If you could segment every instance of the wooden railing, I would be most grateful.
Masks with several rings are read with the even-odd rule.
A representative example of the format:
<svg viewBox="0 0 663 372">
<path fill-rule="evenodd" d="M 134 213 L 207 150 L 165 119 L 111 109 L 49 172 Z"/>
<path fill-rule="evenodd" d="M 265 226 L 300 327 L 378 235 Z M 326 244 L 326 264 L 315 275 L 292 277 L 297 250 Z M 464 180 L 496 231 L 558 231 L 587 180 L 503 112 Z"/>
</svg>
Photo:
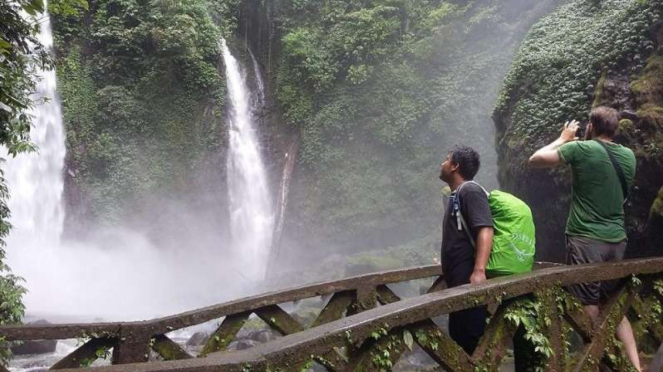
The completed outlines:
<svg viewBox="0 0 663 372">
<path fill-rule="evenodd" d="M 260 295 L 153 320 L 132 322 L 12 326 L 0 326 L 0 335 L 7 341 L 48 340 L 81 339 L 88 341 L 51 367 L 51 369 L 75 368 L 88 365 L 101 356 L 100 350 L 112 350 L 111 364 L 147 362 L 150 350 L 153 350 L 166 360 L 188 359 L 194 357 L 171 339 L 165 334 L 178 330 L 222 318 L 220 325 L 203 348 L 199 356 L 204 356 L 210 353 L 225 350 L 251 315 L 255 314 L 274 330 L 283 335 L 304 331 L 304 327 L 282 308 L 280 304 L 321 296 L 332 295 L 330 299 L 311 327 L 315 327 L 375 306 L 377 290 L 381 290 L 388 284 L 427 278 L 435 279 L 431 290 L 444 288 L 440 264 L 420 267 L 388 271 L 364 275 L 323 283 L 319 283 Z"/>
<path fill-rule="evenodd" d="M 638 336 L 647 333 L 659 346 L 663 341 L 663 320 L 661 314 L 663 275 L 663 258 L 604 264 L 550 267 L 527 274 L 497 278 L 475 286 L 464 286 L 442 290 L 441 279 L 437 279 L 427 294 L 402 300 L 391 291 L 387 284 L 438 275 L 439 268 L 433 266 L 368 275 L 269 294 L 147 322 L 25 327 L 0 327 L 0 334 L 11 340 L 67 338 L 95 334 L 90 341 L 55 365 L 53 369 L 78 367 L 82 358 L 91 358 L 100 345 L 113 347 L 113 366 L 94 367 L 101 372 L 150 371 L 206 372 L 211 371 L 302 371 L 313 359 L 330 371 L 387 371 L 415 343 L 442 368 L 448 371 L 497 371 L 506 351 L 507 341 L 517 332 L 511 317 L 524 300 L 536 301 L 539 330 L 546 338 L 550 351 L 544 359 L 545 369 L 551 371 L 574 371 L 597 370 L 602 364 L 613 370 L 628 370 L 629 364 L 614 337 L 615 328 L 624 315 L 628 315 Z M 490 305 L 493 314 L 474 354 L 468 355 L 432 319 L 448 313 L 483 304 Z M 597 322 L 592 322 L 563 287 L 571 284 L 626 278 L 620 290 L 603 306 Z M 172 330 L 227 316 L 203 350 L 204 358 L 193 358 L 164 335 Z M 287 336 L 241 351 L 223 351 L 252 311 L 269 325 Z M 311 327 L 306 330 L 277 304 L 333 292 L 332 297 Z M 146 363 L 120 364 L 130 361 L 123 352 L 143 362 L 150 347 L 161 355 L 183 360 Z M 579 336 L 581 345 L 575 351 L 568 348 L 568 338 L 573 331 Z M 350 316 L 342 318 L 346 311 Z"/>
</svg>

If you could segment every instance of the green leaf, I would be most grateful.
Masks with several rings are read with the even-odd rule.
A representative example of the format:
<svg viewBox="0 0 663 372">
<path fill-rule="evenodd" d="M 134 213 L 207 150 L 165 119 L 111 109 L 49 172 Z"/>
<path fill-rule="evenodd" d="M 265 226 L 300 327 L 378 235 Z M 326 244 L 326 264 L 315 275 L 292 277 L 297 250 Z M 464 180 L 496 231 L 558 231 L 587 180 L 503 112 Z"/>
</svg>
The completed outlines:
<svg viewBox="0 0 663 372">
<path fill-rule="evenodd" d="M 404 330 L 403 335 L 403 339 L 405 344 L 408 348 L 411 352 L 412 351 L 413 343 L 413 337 L 409 330 Z"/>
</svg>

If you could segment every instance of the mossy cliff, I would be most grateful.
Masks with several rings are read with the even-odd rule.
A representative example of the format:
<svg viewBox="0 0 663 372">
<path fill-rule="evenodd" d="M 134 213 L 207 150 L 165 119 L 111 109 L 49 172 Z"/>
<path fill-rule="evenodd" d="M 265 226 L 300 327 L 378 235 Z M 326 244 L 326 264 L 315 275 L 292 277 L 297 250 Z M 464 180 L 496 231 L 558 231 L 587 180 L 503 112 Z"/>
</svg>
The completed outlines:
<svg viewBox="0 0 663 372">
<path fill-rule="evenodd" d="M 576 119 L 586 123 L 588 111 L 594 106 L 605 105 L 615 108 L 621 112 L 620 131 L 615 140 L 633 149 L 638 161 L 635 185 L 626 207 L 629 238 L 629 254 L 636 256 L 662 253 L 660 246 L 651 240 L 651 233 L 663 229 L 659 203 L 654 202 L 663 180 L 663 0 L 576 0 L 565 5 L 536 24 L 526 37 L 508 75 L 493 115 L 497 130 L 496 144 L 499 158 L 499 181 L 504 188 L 524 198 L 534 210 L 537 226 L 539 258 L 560 260 L 564 258 L 564 228 L 570 202 L 570 173 L 568 169 L 534 170 L 526 166 L 527 158 L 538 148 L 552 141 L 558 136 L 564 121 Z"/>
<path fill-rule="evenodd" d="M 264 67 L 274 90 L 276 102 L 286 124 L 300 135 L 301 145 L 291 187 L 280 259 L 300 269 L 302 261 L 316 261 L 334 252 L 346 255 L 360 251 L 383 251 L 389 247 L 410 247 L 431 261 L 439 252 L 443 196 L 440 191 L 443 185 L 438 178 L 440 162 L 455 143 L 465 143 L 479 149 L 484 160 L 478 179 L 489 188 L 495 187 L 496 157 L 492 145 L 492 123 L 489 116 L 501 82 L 507 71 L 518 44 L 531 25 L 558 4 L 557 0 L 531 2 L 516 0 L 445 1 L 429 0 L 414 2 L 406 0 L 353 1 L 271 1 L 245 0 L 241 5 L 239 39 L 248 41 Z"/>
</svg>

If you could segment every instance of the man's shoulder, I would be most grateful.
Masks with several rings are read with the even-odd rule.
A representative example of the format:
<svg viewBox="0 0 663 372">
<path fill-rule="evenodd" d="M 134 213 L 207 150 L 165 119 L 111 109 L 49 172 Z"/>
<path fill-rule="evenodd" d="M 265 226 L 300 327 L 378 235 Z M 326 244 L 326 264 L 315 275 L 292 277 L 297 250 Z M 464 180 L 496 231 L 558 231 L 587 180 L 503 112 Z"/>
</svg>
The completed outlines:
<svg viewBox="0 0 663 372">
<path fill-rule="evenodd" d="M 636 160 L 635 159 L 635 155 L 632 149 L 630 149 L 630 148 L 620 144 L 617 144 L 616 148 L 618 149 L 616 150 L 621 152 L 630 159 Z"/>
<path fill-rule="evenodd" d="M 466 195 L 471 194 L 480 193 L 484 195 L 486 194 L 486 192 L 484 188 L 479 184 L 474 181 L 466 181 L 461 187 L 459 191 L 461 198 Z"/>
</svg>

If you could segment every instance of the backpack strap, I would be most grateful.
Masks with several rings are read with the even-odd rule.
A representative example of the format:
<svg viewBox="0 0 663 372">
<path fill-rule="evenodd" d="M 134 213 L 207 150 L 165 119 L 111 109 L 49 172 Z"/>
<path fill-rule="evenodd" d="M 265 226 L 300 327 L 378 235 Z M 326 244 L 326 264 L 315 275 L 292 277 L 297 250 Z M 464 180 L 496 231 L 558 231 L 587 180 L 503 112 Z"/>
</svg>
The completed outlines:
<svg viewBox="0 0 663 372">
<path fill-rule="evenodd" d="M 607 153 L 620 181 L 623 193 L 624 199 L 625 201 L 628 197 L 629 192 L 625 176 L 623 170 L 621 166 L 615 158 L 614 156 L 609 150 L 607 146 L 602 140 L 596 139 L 595 141 L 599 143 L 604 149 Z"/>
<path fill-rule="evenodd" d="M 471 234 L 467 224 L 459 209 L 457 212 L 457 215 L 460 222 L 460 226 L 462 226 L 466 234 L 466 235 L 470 241 L 472 246 L 476 249 L 476 244 L 474 239 Z"/>
<path fill-rule="evenodd" d="M 454 199 L 453 211 L 456 215 L 458 228 L 460 230 L 464 230 L 473 247 L 476 249 L 476 244 L 474 239 L 471 234 L 470 230 L 462 214 L 460 206 L 460 192 L 463 187 L 468 183 L 472 183 L 477 185 L 482 188 L 488 198 L 490 194 L 488 191 L 475 181 L 465 181 L 460 185 L 456 191 L 456 195 Z"/>
</svg>

